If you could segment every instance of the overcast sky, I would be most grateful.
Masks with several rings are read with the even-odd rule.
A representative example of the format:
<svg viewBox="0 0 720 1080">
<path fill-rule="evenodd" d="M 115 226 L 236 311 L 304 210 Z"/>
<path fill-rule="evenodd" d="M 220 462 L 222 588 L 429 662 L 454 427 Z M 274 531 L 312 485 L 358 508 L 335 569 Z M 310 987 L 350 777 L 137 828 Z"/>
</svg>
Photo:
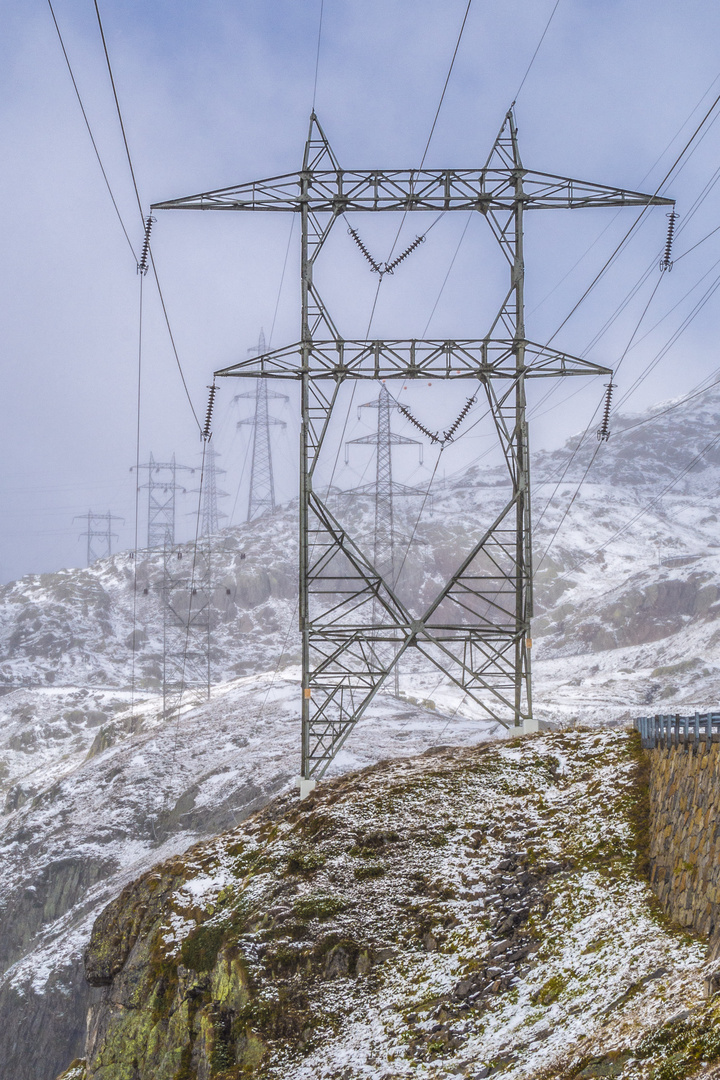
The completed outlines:
<svg viewBox="0 0 720 1080">
<path fill-rule="evenodd" d="M 0 581 L 84 562 L 76 514 L 110 510 L 124 518 L 119 546 L 132 547 L 133 528 L 139 284 L 135 263 L 110 202 L 69 77 L 46 0 L 5 6 L 0 37 L 0 129 L 2 140 L 2 324 L 3 362 Z M 149 203 L 298 169 L 312 103 L 320 0 L 104 0 L 101 9 L 144 211 Z M 526 167 L 652 192 L 720 89 L 720 6 L 710 0 L 561 0 L 515 106 Z M 317 82 L 317 112 L 340 160 L 346 167 L 413 167 L 421 161 L 467 0 L 325 0 Z M 244 357 L 262 329 L 277 347 L 299 338 L 298 239 L 290 215 L 161 213 L 155 226 L 153 248 L 175 338 L 196 410 L 202 414 L 212 370 Z M 436 167 L 481 166 L 554 8 L 554 0 L 474 0 L 426 164 Z M 504 263 L 483 222 L 457 214 L 447 216 L 382 291 L 373 333 L 421 337 L 453 258 L 455 262 L 430 324 L 428 336 L 482 336 L 502 291 Z M 638 213 L 594 210 L 533 215 L 527 231 L 527 334 L 538 342 L 552 335 Z M 116 118 L 92 0 L 54 0 L 55 11 L 101 156 L 135 250 L 143 233 Z M 622 257 L 560 333 L 556 346 L 613 366 L 623 353 L 660 274 L 653 273 L 608 332 L 591 346 L 596 335 L 663 247 L 667 222 L 662 208 L 650 212 Z M 153 283 L 146 278 L 140 455 L 198 465 L 201 445 L 178 375 Z M 678 263 L 660 284 L 618 378 L 625 393 L 712 284 L 720 254 L 720 231 Z M 712 298 L 627 403 L 633 411 L 690 389 L 717 367 L 718 298 Z M 364 335 L 376 282 L 340 224 L 318 281 L 344 335 Z M 666 187 L 681 215 L 676 257 L 720 224 L 714 189 L 691 217 L 689 212 L 719 165 L 720 124 L 713 125 Z M 218 398 L 215 443 L 226 471 L 224 509 L 242 521 L 245 508 L 247 430 L 234 430 L 250 406 L 230 399 L 250 387 L 227 379 Z M 603 392 L 597 380 L 567 401 L 578 385 L 563 384 L 537 412 L 532 446 L 556 446 L 588 422 Z M 295 494 L 296 391 L 281 387 L 292 399 L 275 407 L 288 428 L 278 432 L 279 495 Z M 453 418 L 465 391 L 436 384 L 411 391 L 413 409 L 431 420 Z M 383 258 L 397 226 L 389 214 L 352 222 Z M 483 454 L 488 441 L 479 428 L 447 455 L 448 472 Z M 358 449 L 332 479 L 345 487 L 357 483 L 369 459 Z M 352 407 L 347 437 L 366 434 L 373 417 Z M 192 497 L 179 508 L 181 538 L 190 536 Z M 406 242 L 428 225 L 410 216 Z M 355 405 L 374 396 L 367 388 L 356 393 Z"/>
</svg>

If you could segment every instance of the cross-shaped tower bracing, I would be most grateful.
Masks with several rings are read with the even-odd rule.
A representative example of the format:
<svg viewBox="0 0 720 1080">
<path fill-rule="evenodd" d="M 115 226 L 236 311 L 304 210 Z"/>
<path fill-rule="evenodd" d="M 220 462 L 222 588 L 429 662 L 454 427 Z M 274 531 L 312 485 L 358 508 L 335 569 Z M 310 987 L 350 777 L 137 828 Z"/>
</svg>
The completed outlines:
<svg viewBox="0 0 720 1080">
<path fill-rule="evenodd" d="M 286 424 L 269 413 L 269 399 L 288 400 L 287 396 L 269 390 L 266 379 L 259 379 L 254 391 L 238 394 L 233 398 L 233 402 L 243 399 L 255 400 L 254 415 L 240 420 L 237 424 L 238 429 L 247 425 L 252 427 L 252 446 L 247 518 L 248 522 L 266 513 L 274 511 L 276 504 L 270 430 L 273 426 L 285 428 Z M 261 330 L 258 346 L 248 350 L 248 356 L 255 357 L 263 355 L 266 349 L 264 334 Z"/>
<path fill-rule="evenodd" d="M 112 553 L 112 540 L 117 538 L 117 534 L 112 531 L 112 525 L 115 520 L 125 522 L 122 518 L 114 515 L 109 511 L 105 514 L 98 514 L 89 510 L 86 515 L 78 515 L 73 520 L 87 521 L 87 528 L 79 537 L 87 537 L 87 565 L 89 566 L 100 559 L 109 558 Z"/>
<path fill-rule="evenodd" d="M 323 773 L 391 671 L 378 660 L 372 641 L 384 640 L 393 645 L 396 663 L 408 649 L 414 649 L 456 684 L 484 715 L 506 726 L 520 726 L 532 719 L 530 668 L 532 589 L 530 480 L 525 388 L 528 379 L 610 374 L 610 369 L 536 343 L 525 337 L 523 222 L 527 211 L 673 204 L 673 200 L 525 169 L 521 160 L 514 114 L 509 110 L 485 164 L 477 169 L 345 170 L 340 166 L 314 113 L 300 172 L 156 204 L 153 209 L 285 211 L 299 215 L 301 226 L 301 331 L 299 341 L 220 370 L 218 377 L 295 378 L 301 386 L 300 529 L 300 620 L 302 646 L 302 792 Z M 507 468 L 507 496 L 501 511 L 479 526 L 469 550 L 433 600 L 420 611 L 405 603 L 331 511 L 313 481 L 338 393 L 345 380 L 415 379 L 470 379 L 484 392 Z M 317 289 L 318 258 L 334 225 L 345 213 L 445 213 L 475 211 L 486 219 L 509 266 L 509 288 L 486 335 L 477 339 L 345 339 L 337 329 Z M 382 623 L 367 630 L 374 597 L 381 603 Z"/>
<path fill-rule="evenodd" d="M 180 491 L 185 493 L 186 489 L 177 482 L 177 473 L 182 472 L 194 473 L 194 469 L 176 463 L 174 454 L 169 462 L 156 462 L 151 452 L 149 462 L 138 466 L 138 471 L 147 470 L 148 481 L 139 488 L 148 490 L 147 527 L 147 545 L 148 549 L 172 547 L 175 542 L 176 512 L 176 493 Z"/>
<path fill-rule="evenodd" d="M 202 487 L 202 491 L 197 492 L 202 500 L 200 506 L 201 512 L 200 535 L 205 538 L 219 533 L 220 521 L 228 515 L 218 509 L 218 500 L 228 497 L 228 493 L 217 487 L 217 476 L 227 471 L 218 467 L 216 463 L 220 455 L 215 449 L 211 441 L 206 443 L 205 450 Z"/>
</svg>

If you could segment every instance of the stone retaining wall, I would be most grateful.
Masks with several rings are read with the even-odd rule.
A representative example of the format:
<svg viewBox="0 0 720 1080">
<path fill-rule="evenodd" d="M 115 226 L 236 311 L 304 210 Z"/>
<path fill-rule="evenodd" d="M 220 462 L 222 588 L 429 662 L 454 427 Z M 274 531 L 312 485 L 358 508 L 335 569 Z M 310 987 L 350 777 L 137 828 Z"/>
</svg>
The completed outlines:
<svg viewBox="0 0 720 1080">
<path fill-rule="evenodd" d="M 649 751 L 650 765 L 650 859 L 652 887 L 672 920 L 689 929 L 710 938 L 713 953 L 720 941 L 720 743 L 706 744 L 702 741 L 698 744 L 662 747 Z"/>
</svg>

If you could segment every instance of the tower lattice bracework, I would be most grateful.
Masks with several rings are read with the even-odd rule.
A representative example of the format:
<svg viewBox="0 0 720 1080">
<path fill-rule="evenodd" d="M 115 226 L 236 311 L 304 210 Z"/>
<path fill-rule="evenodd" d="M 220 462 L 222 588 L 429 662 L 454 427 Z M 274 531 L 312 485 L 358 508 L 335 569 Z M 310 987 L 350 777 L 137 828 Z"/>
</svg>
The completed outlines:
<svg viewBox="0 0 720 1080">
<path fill-rule="evenodd" d="M 200 526 L 199 533 L 201 537 L 206 538 L 216 535 L 219 531 L 221 519 L 227 518 L 227 514 L 220 510 L 218 504 L 220 499 L 227 498 L 229 494 L 217 486 L 217 476 L 225 474 L 227 470 L 217 467 L 217 460 L 220 456 L 210 440 L 205 445 L 202 491 L 195 492 L 201 496 L 200 507 Z"/>
<path fill-rule="evenodd" d="M 391 644 L 395 663 L 411 648 L 458 686 L 481 714 L 506 726 L 528 724 L 532 717 L 530 666 L 532 597 L 530 477 L 525 387 L 529 379 L 610 374 L 608 368 L 535 343 L 525 336 L 523 222 L 528 211 L 673 204 L 673 200 L 529 170 L 521 162 L 514 113 L 509 111 L 484 165 L 473 169 L 342 169 L 314 113 L 300 172 L 156 204 L 154 208 L 297 213 L 301 226 L 301 340 L 218 371 L 218 377 L 295 378 L 301 387 L 300 524 L 300 627 L 302 642 L 302 790 L 323 773 L 391 671 L 391 666 L 378 660 L 377 641 Z M 346 380 L 473 380 L 485 397 L 507 468 L 507 498 L 500 512 L 479 527 L 468 552 L 432 601 L 420 610 L 405 602 L 335 516 L 314 481 L 333 408 Z M 508 290 L 485 336 L 478 339 L 347 339 L 341 335 L 319 293 L 316 278 L 319 256 L 335 224 L 347 213 L 441 214 L 454 211 L 477 212 L 487 221 L 510 268 Z M 370 619 L 375 598 L 383 618 L 373 626 Z"/>
<path fill-rule="evenodd" d="M 361 404 L 357 411 L 370 408 L 377 410 L 376 433 L 347 441 L 345 459 L 347 464 L 350 446 L 375 446 L 375 477 L 373 482 L 345 491 L 344 495 L 371 496 L 374 503 L 373 542 L 373 562 L 376 569 L 395 589 L 401 568 L 398 562 L 398 548 L 408 548 L 413 541 L 413 537 L 406 537 L 397 531 L 395 501 L 399 497 L 417 497 L 425 502 L 429 495 L 427 491 L 393 480 L 392 450 L 394 446 L 417 446 L 419 450 L 419 464 L 423 463 L 423 444 L 420 440 L 401 435 L 391 429 L 391 414 L 398 407 L 383 383 L 377 399 Z M 389 662 L 393 672 L 395 694 L 399 692 L 400 663 L 394 661 L 393 648 L 384 647 L 385 660 Z M 377 625 L 379 611 L 377 599 L 373 603 L 371 623 Z"/>
<path fill-rule="evenodd" d="M 195 706 L 209 699 L 211 682 L 211 642 L 213 603 L 212 554 L 209 539 L 203 537 L 196 545 L 168 546 L 163 550 L 162 578 L 160 582 L 162 609 L 163 653 L 162 670 L 163 714 L 166 720 L 176 715 L 182 706 Z"/>
<path fill-rule="evenodd" d="M 252 447 L 247 516 L 248 522 L 266 513 L 274 511 L 276 504 L 271 437 L 271 427 L 286 427 L 285 422 L 271 415 L 269 409 L 269 399 L 288 401 L 288 397 L 270 390 L 265 379 L 259 379 L 254 391 L 235 395 L 233 403 L 243 399 L 255 400 L 255 408 L 253 416 L 241 419 L 237 424 L 238 429 L 245 426 L 252 426 Z M 262 356 L 266 350 L 264 334 L 261 330 L 258 346 L 248 350 L 249 357 Z"/>
<path fill-rule="evenodd" d="M 160 600 L 162 627 L 162 679 L 163 715 L 166 720 L 177 714 L 181 706 L 198 704 L 208 698 L 210 685 L 210 644 L 212 589 L 210 548 L 208 543 L 201 542 L 193 546 L 176 544 L 177 492 L 187 493 L 187 489 L 178 482 L 178 474 L 193 474 L 196 469 L 176 463 L 174 454 L 168 462 L 156 461 L 151 452 L 148 462 L 140 465 L 139 470 L 147 470 L 147 482 L 139 487 L 148 491 L 146 564 L 141 576 L 149 582 L 156 559 L 151 553 L 160 550 L 162 558 L 160 575 L 156 582 Z M 206 493 L 204 475 L 202 492 L 198 492 L 202 511 Z"/>
<path fill-rule="evenodd" d="M 378 399 L 360 405 L 358 411 L 368 408 L 377 409 L 376 433 L 350 440 L 346 444 L 346 463 L 350 446 L 371 445 L 375 447 L 375 482 L 348 490 L 345 494 L 371 495 L 374 499 L 373 560 L 376 569 L 395 586 L 396 583 L 396 544 L 401 539 L 396 533 L 394 501 L 399 496 L 424 496 L 424 492 L 419 488 L 400 483 L 393 479 L 392 448 L 399 445 L 414 445 L 420 447 L 420 464 L 422 464 L 422 441 L 395 433 L 391 426 L 391 414 L 396 405 L 385 385 L 381 385 Z"/>
<path fill-rule="evenodd" d="M 86 557 L 88 566 L 101 559 L 110 557 L 112 553 L 112 540 L 118 538 L 116 533 L 112 531 L 113 521 L 120 521 L 124 523 L 124 519 L 113 514 L 109 511 L 105 514 L 98 514 L 90 510 L 84 515 L 77 515 L 72 521 L 81 520 L 87 523 L 86 529 L 79 537 L 87 537 L 87 552 Z"/>
<path fill-rule="evenodd" d="M 195 473 L 193 468 L 176 463 L 174 454 L 169 462 L 156 462 L 151 452 L 148 462 L 137 466 L 138 472 L 147 470 L 147 482 L 139 487 L 148 491 L 147 517 L 147 547 L 151 549 L 172 547 L 175 543 L 176 519 L 176 495 L 178 491 L 185 493 L 186 489 L 177 480 L 178 473 Z M 135 466 L 130 470 L 135 472 Z"/>
</svg>

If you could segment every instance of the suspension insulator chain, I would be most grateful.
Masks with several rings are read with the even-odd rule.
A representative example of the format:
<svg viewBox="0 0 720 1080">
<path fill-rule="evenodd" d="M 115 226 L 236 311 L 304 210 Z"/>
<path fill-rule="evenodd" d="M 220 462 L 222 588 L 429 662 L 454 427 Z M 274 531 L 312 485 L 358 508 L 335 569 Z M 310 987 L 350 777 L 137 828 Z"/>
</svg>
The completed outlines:
<svg viewBox="0 0 720 1080">
<path fill-rule="evenodd" d="M 348 232 L 355 242 L 359 249 L 370 265 L 372 272 L 382 274 L 383 270 L 381 264 L 377 263 L 372 256 L 355 229 L 349 226 Z"/>
<path fill-rule="evenodd" d="M 397 266 L 401 263 L 426 239 L 425 235 L 417 236 L 404 252 L 403 252 L 391 262 L 386 262 L 380 263 L 375 260 L 362 240 L 355 228 L 349 227 L 348 232 L 369 264 L 372 272 L 377 273 L 382 277 L 386 274 L 392 274 Z"/>
<path fill-rule="evenodd" d="M 436 443 L 441 441 L 437 432 L 433 433 L 428 430 L 418 419 L 413 416 L 409 409 L 405 406 L 398 404 L 398 409 L 408 421 L 412 424 L 419 430 L 429 439 L 431 443 Z"/>
<path fill-rule="evenodd" d="M 140 259 L 137 265 L 137 272 L 143 276 L 146 276 L 149 266 L 150 244 L 150 236 L 153 224 L 156 220 L 153 216 L 149 215 L 146 219 L 145 226 L 145 232 L 142 246 Z"/>
<path fill-rule="evenodd" d="M 476 396 L 471 396 L 466 402 L 458 416 L 451 426 L 444 432 L 442 443 L 452 442 L 455 433 L 476 401 Z"/>
<path fill-rule="evenodd" d="M 209 391 L 205 422 L 202 432 L 202 438 L 208 442 L 211 438 L 211 428 L 214 405 L 214 401 L 217 390 L 217 386 L 214 383 L 208 387 Z"/>
<path fill-rule="evenodd" d="M 427 437 L 431 443 L 438 443 L 442 447 L 453 441 L 455 433 L 476 401 L 476 396 L 472 396 L 466 402 L 456 419 L 444 433 L 441 438 L 437 432 L 432 432 L 414 416 L 408 408 L 396 402 L 397 408 L 405 418 Z"/>
<path fill-rule="evenodd" d="M 384 264 L 383 272 L 386 273 L 392 274 L 395 268 L 415 250 L 421 243 L 425 242 L 425 235 L 417 236 L 415 239 L 402 254 L 395 258 L 392 262 Z"/>
<path fill-rule="evenodd" d="M 597 439 L 602 442 L 607 442 L 610 436 L 609 420 L 610 418 L 611 402 L 614 389 L 614 385 L 612 379 L 606 386 L 606 392 L 603 416 L 601 423 L 597 431 Z"/>
<path fill-rule="evenodd" d="M 672 248 L 674 236 L 675 226 L 678 215 L 674 210 L 668 214 L 668 229 L 664 253 L 659 265 L 661 272 L 672 270 L 673 262 L 671 259 Z"/>
</svg>

